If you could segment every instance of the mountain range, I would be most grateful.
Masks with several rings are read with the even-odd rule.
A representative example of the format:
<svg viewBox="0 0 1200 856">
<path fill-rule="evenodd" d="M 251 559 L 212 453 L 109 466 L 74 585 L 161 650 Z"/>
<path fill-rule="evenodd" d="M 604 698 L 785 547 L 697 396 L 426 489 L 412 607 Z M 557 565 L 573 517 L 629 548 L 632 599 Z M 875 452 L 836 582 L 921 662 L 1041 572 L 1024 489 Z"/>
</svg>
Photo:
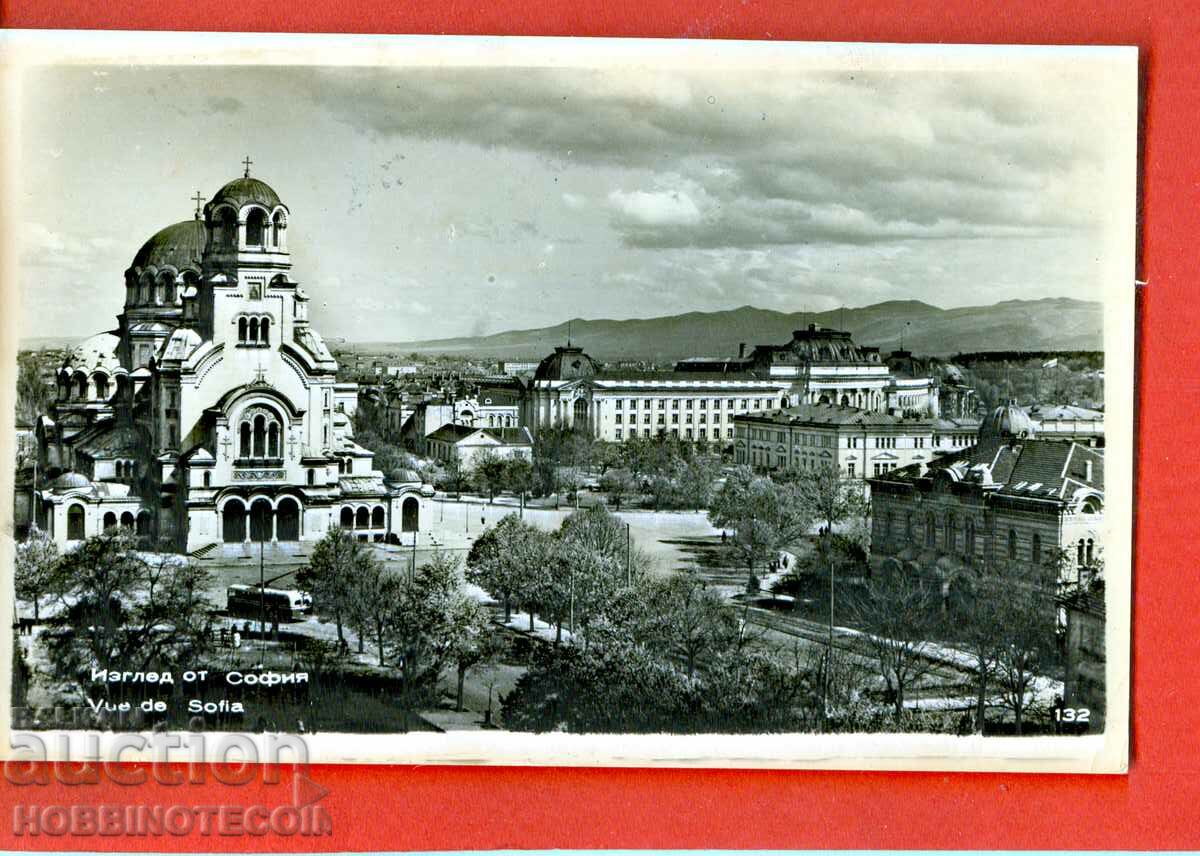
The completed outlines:
<svg viewBox="0 0 1200 856">
<path fill-rule="evenodd" d="M 479 357 L 538 360 L 569 339 L 599 360 L 641 359 L 664 363 L 688 357 L 737 355 L 740 344 L 781 344 L 791 339 L 792 331 L 812 325 L 849 331 L 858 344 L 878 347 L 887 352 L 902 346 L 918 354 L 944 356 L 960 352 L 998 350 L 1102 350 L 1102 304 L 1062 297 L 1037 300 L 1009 300 L 990 305 L 944 309 L 918 301 L 890 301 L 863 307 L 811 313 L 787 313 L 746 306 L 717 312 L 695 312 L 645 319 L 575 319 L 553 326 L 501 332 L 484 336 L 369 344 L 406 353 L 433 354 L 461 353 Z"/>
</svg>

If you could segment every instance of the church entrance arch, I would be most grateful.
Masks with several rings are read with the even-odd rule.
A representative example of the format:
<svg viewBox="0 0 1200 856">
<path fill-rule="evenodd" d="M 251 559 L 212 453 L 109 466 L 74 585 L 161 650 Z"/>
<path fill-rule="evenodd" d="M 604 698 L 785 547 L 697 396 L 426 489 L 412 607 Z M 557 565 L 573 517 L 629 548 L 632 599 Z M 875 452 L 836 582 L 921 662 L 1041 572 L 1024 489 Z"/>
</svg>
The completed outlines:
<svg viewBox="0 0 1200 856">
<path fill-rule="evenodd" d="M 342 507 L 340 514 L 340 528 L 349 530 L 353 528 L 354 524 L 354 514 L 352 509 L 348 507 Z"/>
<path fill-rule="evenodd" d="M 250 539 L 255 542 L 270 541 L 272 537 L 272 521 L 273 509 L 268 499 L 260 498 L 253 501 L 250 508 Z"/>
<path fill-rule="evenodd" d="M 293 497 L 284 497 L 279 501 L 277 509 L 277 540 L 282 541 L 300 541 L 300 506 Z"/>
<path fill-rule="evenodd" d="M 225 506 L 222 513 L 223 531 L 223 539 L 225 543 L 241 543 L 245 541 L 246 535 L 246 518 L 245 509 L 240 501 L 230 501 Z"/>
<path fill-rule="evenodd" d="M 113 528 L 117 525 L 117 517 L 115 513 L 110 511 L 105 514 L 103 520 L 103 529 L 106 530 Z"/>
<path fill-rule="evenodd" d="M 419 528 L 419 501 L 414 497 L 409 497 L 402 503 L 402 532 L 416 532 Z"/>
<path fill-rule="evenodd" d="M 120 521 L 122 527 L 129 529 L 133 529 L 134 525 L 134 515 L 130 512 L 127 511 L 122 513 Z"/>
</svg>

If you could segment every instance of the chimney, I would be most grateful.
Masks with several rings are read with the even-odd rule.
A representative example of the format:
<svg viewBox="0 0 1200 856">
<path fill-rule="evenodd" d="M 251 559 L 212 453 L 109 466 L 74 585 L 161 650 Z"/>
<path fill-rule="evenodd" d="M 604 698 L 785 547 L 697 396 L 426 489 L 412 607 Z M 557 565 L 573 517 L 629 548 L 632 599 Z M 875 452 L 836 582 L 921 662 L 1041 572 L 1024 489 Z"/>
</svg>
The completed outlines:
<svg viewBox="0 0 1200 856">
<path fill-rule="evenodd" d="M 1089 459 L 1085 461 L 1085 482 L 1091 483 L 1093 479 L 1093 461 Z"/>
<path fill-rule="evenodd" d="M 746 342 L 741 342 L 743 343 L 739 343 L 739 347 L 738 354 L 739 359 L 744 358 L 745 354 L 746 346 Z"/>
</svg>

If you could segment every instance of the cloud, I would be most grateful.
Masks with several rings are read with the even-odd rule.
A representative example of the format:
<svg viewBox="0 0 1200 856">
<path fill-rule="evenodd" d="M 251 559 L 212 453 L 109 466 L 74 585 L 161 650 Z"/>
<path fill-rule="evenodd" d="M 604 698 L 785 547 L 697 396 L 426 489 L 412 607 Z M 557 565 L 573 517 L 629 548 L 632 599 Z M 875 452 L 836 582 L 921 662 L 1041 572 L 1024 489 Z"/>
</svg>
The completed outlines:
<svg viewBox="0 0 1200 856">
<path fill-rule="evenodd" d="M 696 203 L 686 192 L 666 190 L 624 192 L 616 189 L 609 196 L 610 201 L 627 223 L 647 227 L 695 226 L 705 218 Z"/>
<path fill-rule="evenodd" d="M 117 242 L 109 236 L 81 236 L 53 230 L 36 221 L 28 221 L 22 224 L 20 243 L 22 265 L 40 268 L 49 268 L 78 273 L 93 273 L 106 268 L 101 262 L 110 262 L 111 251 L 117 246 Z"/>
<path fill-rule="evenodd" d="M 580 69 L 406 70 L 402 72 L 324 71 L 311 81 L 313 99 L 342 121 L 372 136 L 435 139 L 534 153 L 555 170 L 590 164 L 624 171 L 626 180 L 608 196 L 616 228 L 629 247 L 751 246 L 816 241 L 852 243 L 933 238 L 1019 237 L 1094 227 L 1103 216 L 1089 204 L 1090 190 L 1105 179 L 1109 101 L 1098 83 L 1079 73 L 1047 77 L 1035 69 L 991 70 L 982 71 L 769 75 L 754 72 L 650 70 L 626 73 Z M 581 196 L 563 193 L 564 205 L 578 211 L 586 202 Z"/>
</svg>

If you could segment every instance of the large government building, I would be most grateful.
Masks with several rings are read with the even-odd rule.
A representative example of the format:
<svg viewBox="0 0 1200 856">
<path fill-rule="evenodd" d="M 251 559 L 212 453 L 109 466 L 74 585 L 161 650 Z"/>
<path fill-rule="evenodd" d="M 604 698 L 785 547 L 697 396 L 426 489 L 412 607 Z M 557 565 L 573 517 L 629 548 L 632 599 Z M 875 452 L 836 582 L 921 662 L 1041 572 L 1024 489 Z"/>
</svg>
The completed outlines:
<svg viewBox="0 0 1200 856">
<path fill-rule="evenodd" d="M 309 297 L 292 275 L 288 241 L 291 212 L 269 185 L 249 175 L 249 162 L 244 175 L 222 186 L 194 217 L 162 229 L 141 246 L 124 276 L 124 307 L 115 330 L 92 336 L 70 352 L 58 375 L 57 399 L 36 425 L 40 477 L 32 489 L 37 524 L 61 543 L 70 543 L 122 524 L 149 538 L 174 542 L 180 550 L 197 551 L 219 543 L 315 540 L 337 524 L 366 540 L 412 540 L 421 526 L 423 505 L 432 490 L 410 471 L 385 474 L 373 468 L 373 453 L 354 443 L 350 419 L 356 403 L 356 385 L 335 382 L 337 364 L 309 320 Z"/>
<path fill-rule="evenodd" d="M 555 424 L 584 429 L 600 440 L 616 442 L 663 433 L 686 440 L 734 443 L 736 417 L 804 405 L 835 405 L 871 413 L 954 418 L 970 416 L 975 409 L 974 395 L 954 366 L 915 359 L 903 349 L 884 359 L 877 348 L 856 345 L 848 332 L 808 326 L 783 345 L 765 345 L 729 358 L 698 358 L 681 361 L 671 371 L 645 372 L 607 369 L 577 346 L 561 346 L 539 363 L 523 400 L 522 423 L 534 429 Z"/>
</svg>

